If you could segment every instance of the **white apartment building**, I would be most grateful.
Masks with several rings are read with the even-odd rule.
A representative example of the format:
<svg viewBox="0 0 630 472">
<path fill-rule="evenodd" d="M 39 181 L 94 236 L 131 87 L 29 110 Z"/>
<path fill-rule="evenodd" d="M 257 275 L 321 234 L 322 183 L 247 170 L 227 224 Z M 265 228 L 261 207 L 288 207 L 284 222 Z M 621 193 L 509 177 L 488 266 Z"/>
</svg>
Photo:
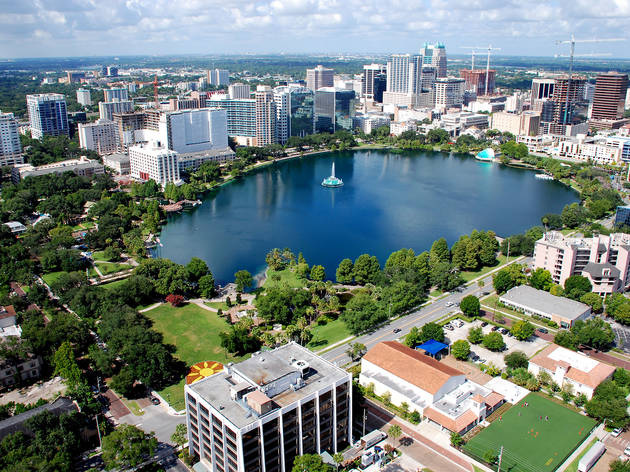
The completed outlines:
<svg viewBox="0 0 630 472">
<path fill-rule="evenodd" d="M 462 106 L 463 102 L 463 98 L 465 87 L 465 79 L 455 78 L 441 78 L 436 80 L 434 85 L 435 97 L 435 109 L 446 110 L 452 107 Z"/>
<path fill-rule="evenodd" d="M 489 128 L 489 119 L 488 115 L 482 114 L 476 114 L 469 112 L 460 112 L 458 113 L 443 114 L 441 118 L 441 126 L 446 129 L 453 129 L 457 131 L 456 135 L 469 128 L 474 127 L 481 130 Z"/>
<path fill-rule="evenodd" d="M 103 119 L 113 121 L 113 115 L 133 112 L 134 109 L 133 102 L 128 100 L 122 101 L 117 100 L 110 102 L 99 102 L 99 111 L 100 119 Z"/>
<path fill-rule="evenodd" d="M 408 131 L 417 131 L 417 125 L 416 121 L 410 121 L 398 122 L 392 121 L 390 124 L 390 134 L 394 136 L 400 136 L 403 132 Z"/>
<path fill-rule="evenodd" d="M 194 469 L 215 472 L 290 472 L 294 460 L 298 455 L 340 452 L 351 443 L 352 407 L 352 376 L 346 371 L 292 341 L 270 351 L 256 352 L 251 358 L 236 364 L 228 364 L 219 372 L 185 386 L 186 416 L 190 452 L 201 459 Z"/>
<path fill-rule="evenodd" d="M 580 161 L 591 161 L 598 164 L 617 165 L 621 162 L 621 156 L 622 148 L 608 143 L 604 140 L 599 140 L 595 138 L 590 138 L 583 134 L 580 134 L 575 137 L 564 138 L 560 140 L 557 147 L 553 148 L 552 153 L 553 158 L 568 159 Z"/>
<path fill-rule="evenodd" d="M 519 135 L 515 138 L 517 143 L 524 143 L 527 147 L 529 152 L 542 152 L 546 151 L 553 145 L 554 141 L 552 135 L 541 135 L 533 136 Z"/>
<path fill-rule="evenodd" d="M 124 87 L 120 87 L 116 88 L 103 89 L 104 95 L 104 102 L 125 101 L 129 101 L 128 93 L 128 89 Z"/>
<path fill-rule="evenodd" d="M 104 166 L 97 161 L 88 159 L 84 156 L 79 159 L 75 159 L 57 162 L 36 167 L 29 164 L 21 164 L 15 165 L 12 169 L 12 180 L 16 183 L 27 177 L 45 175 L 53 173 L 61 174 L 65 172 L 73 172 L 77 175 L 90 177 L 90 176 L 104 173 Z"/>
<path fill-rule="evenodd" d="M 207 70 L 207 82 L 209 85 L 218 86 L 229 85 L 229 71 L 222 69 Z"/>
<path fill-rule="evenodd" d="M 118 125 L 113 121 L 100 119 L 93 123 L 78 123 L 78 130 L 79 142 L 81 148 L 95 151 L 100 155 L 111 154 L 117 152 L 120 142 L 118 134 Z"/>
<path fill-rule="evenodd" d="M 23 163 L 23 157 L 17 120 L 14 117 L 13 113 L 4 113 L 0 111 L 0 166 L 9 166 Z"/>
<path fill-rule="evenodd" d="M 249 99 L 251 92 L 251 88 L 249 84 L 235 83 L 237 84 L 231 84 L 228 89 L 228 94 L 230 99 Z"/>
<path fill-rule="evenodd" d="M 534 136 L 539 134 L 540 126 L 540 113 L 532 111 L 525 111 L 521 113 L 511 113 L 504 111 L 498 111 L 491 115 L 492 119 L 491 128 L 503 132 L 501 133 L 507 132 L 511 133 L 515 136 L 521 135 L 530 136 Z"/>
<path fill-rule="evenodd" d="M 117 173 L 119 175 L 126 175 L 130 174 L 131 170 L 130 165 L 130 159 L 128 154 L 116 153 L 118 154 L 111 154 L 103 156 L 103 165 Z"/>
<path fill-rule="evenodd" d="M 614 292 L 624 291 L 630 284 L 630 235 L 621 233 L 614 233 L 609 236 L 603 235 L 597 235 L 591 238 L 581 238 L 565 237 L 561 232 L 549 231 L 535 244 L 533 259 L 534 268 L 542 268 L 549 271 L 555 284 L 563 285 L 567 278 L 573 275 L 581 275 L 589 279 L 595 293 L 604 296 Z"/>
<path fill-rule="evenodd" d="M 153 141 L 149 143 L 136 145 L 130 147 L 129 152 L 131 176 L 144 181 L 153 180 L 164 187 L 168 183 L 175 183 L 180 181 L 180 177 L 178 159 L 178 152 L 169 149 L 160 142 Z"/>
<path fill-rule="evenodd" d="M 83 106 L 87 106 L 92 105 L 91 95 L 90 90 L 86 89 L 79 89 L 76 91 L 76 95 L 77 101 L 78 103 Z"/>
<path fill-rule="evenodd" d="M 355 116 L 353 119 L 353 128 L 360 128 L 364 133 L 369 134 L 373 131 L 381 127 L 385 126 L 389 127 L 391 122 L 389 115 L 372 113 L 368 113 L 370 114 Z"/>
<path fill-rule="evenodd" d="M 289 87 L 276 87 L 273 92 L 273 100 L 275 104 L 276 112 L 276 122 L 277 142 L 284 145 L 289 138 L 291 130 L 290 129 L 290 106 L 291 99 Z"/>
</svg>

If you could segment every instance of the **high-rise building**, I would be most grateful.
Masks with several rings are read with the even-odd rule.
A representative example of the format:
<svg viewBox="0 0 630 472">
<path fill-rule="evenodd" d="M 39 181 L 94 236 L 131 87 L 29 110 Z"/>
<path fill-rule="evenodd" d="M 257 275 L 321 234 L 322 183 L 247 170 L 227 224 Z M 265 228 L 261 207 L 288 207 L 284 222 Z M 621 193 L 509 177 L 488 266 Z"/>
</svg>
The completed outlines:
<svg viewBox="0 0 630 472">
<path fill-rule="evenodd" d="M 77 101 L 80 105 L 85 106 L 93 105 L 92 104 L 90 90 L 86 89 L 78 89 L 76 92 Z"/>
<path fill-rule="evenodd" d="M 444 110 L 453 107 L 460 106 L 463 104 L 463 100 L 465 84 L 465 80 L 461 78 L 438 78 L 434 84 L 435 98 L 435 107 Z"/>
<path fill-rule="evenodd" d="M 445 78 L 447 75 L 447 58 L 444 44 L 437 42 L 433 44 L 425 43 L 421 50 L 422 60 L 422 65 L 435 67 L 437 71 L 437 78 Z"/>
<path fill-rule="evenodd" d="M 276 87 L 273 91 L 274 95 L 273 99 L 275 104 L 276 112 L 276 130 L 277 142 L 284 145 L 287 141 L 290 135 L 290 88 L 284 86 L 282 87 Z"/>
<path fill-rule="evenodd" d="M 225 109 L 227 113 L 227 122 L 228 136 L 233 137 L 239 145 L 255 146 L 256 137 L 256 99 L 230 99 L 225 96 L 213 96 L 206 102 L 208 106 Z"/>
<path fill-rule="evenodd" d="M 213 69 L 207 71 L 207 81 L 208 85 L 219 86 L 229 85 L 229 71 L 222 69 Z"/>
<path fill-rule="evenodd" d="M 107 102 L 99 102 L 99 112 L 100 118 L 112 121 L 114 114 L 129 113 L 133 111 L 133 102 L 128 100 L 121 101 L 117 101 Z"/>
<path fill-rule="evenodd" d="M 532 80 L 531 97 L 532 103 L 536 100 L 552 99 L 555 83 L 555 79 L 551 78 L 535 78 Z"/>
<path fill-rule="evenodd" d="M 251 92 L 251 88 L 249 84 L 236 83 L 238 84 L 231 84 L 228 89 L 228 94 L 230 99 L 249 99 Z"/>
<path fill-rule="evenodd" d="M 119 72 L 118 67 L 112 66 L 108 66 L 107 69 L 107 75 L 110 77 L 117 77 Z"/>
<path fill-rule="evenodd" d="M 352 376 L 346 371 L 292 341 L 270 351 L 257 352 L 250 359 L 226 366 L 223 371 L 185 386 L 186 416 L 190 453 L 200 458 L 199 466 L 209 472 L 276 472 L 289 471 L 296 457 L 303 454 L 320 454 L 326 451 L 331 455 L 341 451 L 351 442 L 352 410 Z"/>
<path fill-rule="evenodd" d="M 0 166 L 10 166 L 23 163 L 23 158 L 17 121 L 14 117 L 13 113 L 4 113 L 0 111 Z"/>
<path fill-rule="evenodd" d="M 132 177 L 146 181 L 153 180 L 164 187 L 167 183 L 173 183 L 179 181 L 180 177 L 178 159 L 178 153 L 167 148 L 165 143 L 155 142 L 149 142 L 151 143 L 134 145 L 129 148 L 130 168 Z"/>
<path fill-rule="evenodd" d="M 387 65 L 373 64 L 363 66 L 362 85 L 361 96 L 367 100 L 378 102 L 382 102 L 382 93 L 386 90 L 387 82 Z"/>
<path fill-rule="evenodd" d="M 597 75 L 591 115 L 591 119 L 596 120 L 618 120 L 623 118 L 626 93 L 628 86 L 628 75 L 615 72 L 610 72 Z"/>
<path fill-rule="evenodd" d="M 124 87 L 117 88 L 111 88 L 103 90 L 104 94 L 104 102 L 125 101 L 129 100 L 128 95 L 128 89 Z"/>
<path fill-rule="evenodd" d="M 119 149 L 123 152 L 127 152 L 129 147 L 130 146 L 136 144 L 135 132 L 145 128 L 146 118 L 145 120 L 146 114 L 143 112 L 132 112 L 128 113 L 113 113 L 113 120 L 117 126 L 117 132 L 119 139 Z"/>
<path fill-rule="evenodd" d="M 99 119 L 94 123 L 78 124 L 79 143 L 81 148 L 95 151 L 100 155 L 111 154 L 119 151 L 120 142 L 117 123 L 107 120 Z"/>
<path fill-rule="evenodd" d="M 568 76 L 555 77 L 555 83 L 553 93 L 551 99 L 554 104 L 553 109 L 553 120 L 549 127 L 549 134 L 554 134 L 561 135 L 566 133 L 566 125 L 572 125 L 576 117 L 576 104 L 583 101 L 585 78 L 581 76 L 573 76 L 570 81 Z"/>
<path fill-rule="evenodd" d="M 274 101 L 274 94 L 270 86 L 258 86 L 255 93 L 256 113 L 256 146 L 264 146 L 278 142 L 276 122 L 277 117 L 276 110 L 276 105 Z"/>
<path fill-rule="evenodd" d="M 490 95 L 494 93 L 495 87 L 495 82 L 496 70 L 488 70 L 488 93 L 486 93 L 486 69 L 476 69 L 472 70 L 468 69 L 462 69 L 460 72 L 460 77 L 464 78 L 466 82 L 465 86 L 466 90 L 475 92 L 477 96 Z"/>
<path fill-rule="evenodd" d="M 159 135 L 159 141 L 165 143 L 167 147 L 181 155 L 218 149 L 228 148 L 227 117 L 226 111 L 219 109 L 203 108 L 164 113 L 160 116 Z"/>
<path fill-rule="evenodd" d="M 302 137 L 314 133 L 314 92 L 308 88 L 300 87 L 296 87 L 290 89 L 290 136 L 297 136 Z"/>
<path fill-rule="evenodd" d="M 57 136 L 62 135 L 69 135 L 69 129 L 65 95 L 52 93 L 45 94 L 35 94 L 26 96 L 31 134 L 33 138 L 38 139 L 45 135 Z"/>
<path fill-rule="evenodd" d="M 393 54 L 387 64 L 387 81 L 386 88 L 387 92 L 407 94 L 414 94 L 418 92 L 419 73 L 421 66 L 421 57 L 417 55 L 403 54 Z"/>
<path fill-rule="evenodd" d="M 339 129 L 353 130 L 353 118 L 355 115 L 355 104 L 356 106 L 355 93 L 353 90 L 342 90 L 331 87 L 324 87 L 319 89 L 315 93 L 315 128 L 316 132 L 326 132 L 333 133 Z"/>
<path fill-rule="evenodd" d="M 86 78 L 85 77 L 85 72 L 73 71 L 67 71 L 67 82 L 70 83 L 80 83 L 82 79 Z"/>
<path fill-rule="evenodd" d="M 314 91 L 315 91 L 323 87 L 334 87 L 334 70 L 323 66 L 319 65 L 312 69 L 306 69 L 306 87 Z"/>
</svg>

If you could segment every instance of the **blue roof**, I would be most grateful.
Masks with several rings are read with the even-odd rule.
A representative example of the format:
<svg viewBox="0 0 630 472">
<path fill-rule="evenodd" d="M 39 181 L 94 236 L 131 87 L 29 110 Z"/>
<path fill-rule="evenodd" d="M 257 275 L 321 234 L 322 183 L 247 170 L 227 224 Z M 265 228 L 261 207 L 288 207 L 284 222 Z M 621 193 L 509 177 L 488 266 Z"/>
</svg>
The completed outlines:
<svg viewBox="0 0 630 472">
<path fill-rule="evenodd" d="M 438 353 L 443 350 L 448 348 L 448 345 L 438 341 L 431 339 L 416 347 L 416 350 L 421 349 L 430 354 L 434 355 Z"/>
</svg>

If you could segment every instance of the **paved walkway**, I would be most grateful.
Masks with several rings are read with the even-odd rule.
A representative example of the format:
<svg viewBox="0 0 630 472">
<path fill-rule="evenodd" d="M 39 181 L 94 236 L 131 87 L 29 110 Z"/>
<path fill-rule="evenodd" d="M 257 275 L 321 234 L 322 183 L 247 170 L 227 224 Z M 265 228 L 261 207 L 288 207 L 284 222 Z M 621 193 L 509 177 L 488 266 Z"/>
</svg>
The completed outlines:
<svg viewBox="0 0 630 472">
<path fill-rule="evenodd" d="M 149 311 L 158 307 L 162 305 L 164 303 L 160 302 L 158 302 L 146 308 L 139 310 L 140 313 L 143 313 Z"/>
</svg>

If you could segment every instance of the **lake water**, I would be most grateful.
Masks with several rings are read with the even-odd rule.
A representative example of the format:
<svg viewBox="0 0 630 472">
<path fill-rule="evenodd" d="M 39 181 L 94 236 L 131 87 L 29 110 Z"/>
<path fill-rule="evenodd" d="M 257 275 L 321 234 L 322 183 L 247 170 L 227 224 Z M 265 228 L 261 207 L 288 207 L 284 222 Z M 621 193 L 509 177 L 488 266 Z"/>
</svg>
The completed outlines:
<svg viewBox="0 0 630 472">
<path fill-rule="evenodd" d="M 404 247 L 411 247 L 418 253 L 428 249 L 436 238 L 445 237 L 450 245 L 462 235 L 474 230 L 494 230 L 500 237 L 517 233 L 539 224 L 542 214 L 550 212 L 559 213 L 566 204 L 578 201 L 576 192 L 557 182 L 536 179 L 532 171 L 510 168 L 502 165 L 477 161 L 470 156 L 418 151 L 397 154 L 384 151 L 364 151 L 330 153 L 280 162 L 258 170 L 207 195 L 202 205 L 189 212 L 169 216 L 160 236 L 163 245 L 154 255 L 185 264 L 194 256 L 205 259 L 219 283 L 231 282 L 236 270 L 247 269 L 254 275 L 264 269 L 264 258 L 269 249 L 289 247 L 297 254 L 301 250 L 309 264 L 323 264 L 327 275 L 333 278 L 337 265 L 345 256 L 353 259 L 364 253 L 376 255 L 383 264 L 390 253 Z M 346 184 L 340 188 L 324 188 L 319 184 L 329 175 L 334 161 L 337 174 Z"/>
</svg>

